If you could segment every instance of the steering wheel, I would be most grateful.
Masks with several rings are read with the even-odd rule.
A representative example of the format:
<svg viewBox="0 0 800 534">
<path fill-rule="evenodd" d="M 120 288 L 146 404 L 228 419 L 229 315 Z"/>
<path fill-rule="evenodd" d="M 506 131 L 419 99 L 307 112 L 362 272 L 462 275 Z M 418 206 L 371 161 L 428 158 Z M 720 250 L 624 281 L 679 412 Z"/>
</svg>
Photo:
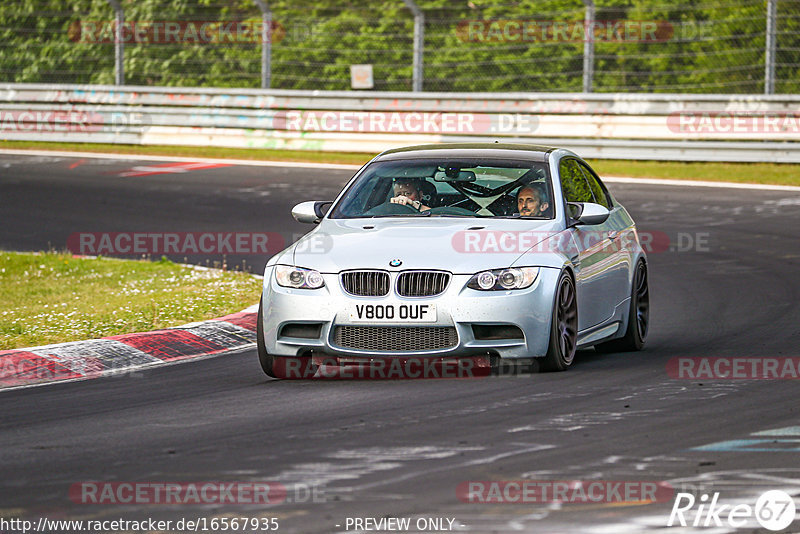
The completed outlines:
<svg viewBox="0 0 800 534">
<path fill-rule="evenodd" d="M 365 216 L 374 216 L 397 215 L 413 214 L 420 213 L 414 208 L 407 205 L 385 202 L 374 207 L 364 213 Z"/>
</svg>

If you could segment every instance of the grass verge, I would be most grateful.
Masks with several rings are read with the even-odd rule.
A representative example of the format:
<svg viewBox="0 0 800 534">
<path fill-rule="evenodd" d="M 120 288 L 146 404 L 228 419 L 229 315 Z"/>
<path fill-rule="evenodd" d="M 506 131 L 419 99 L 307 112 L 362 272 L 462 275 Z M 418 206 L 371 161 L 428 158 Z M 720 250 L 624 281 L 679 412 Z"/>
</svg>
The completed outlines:
<svg viewBox="0 0 800 534">
<path fill-rule="evenodd" d="M 362 165 L 371 159 L 376 154 L 279 150 L 252 148 L 200 147 L 185 146 L 131 145 L 83 143 L 68 143 L 21 141 L 0 141 L 0 149 L 17 149 L 71 151 L 116 154 L 150 155 L 184 157 L 223 158 L 248 160 L 331 163 Z"/>
<path fill-rule="evenodd" d="M 616 176 L 749 183 L 800 186 L 800 164 L 754 163 L 678 162 L 624 160 L 588 160 L 601 176 Z M 67 143 L 20 141 L 0 141 L 0 149 L 29 149 L 94 152 L 98 153 L 150 155 L 188 157 L 227 158 L 235 159 L 323 163 L 334 163 L 362 165 L 376 154 L 358 153 L 297 151 L 209 147 L 151 146 L 83 143 Z"/>
<path fill-rule="evenodd" d="M 714 181 L 800 186 L 800 164 L 697 162 L 671 162 L 616 160 L 589 160 L 590 165 L 596 170 L 601 177 L 608 176 L 641 177 L 680 180 Z"/>
<path fill-rule="evenodd" d="M 0 251 L 0 349 L 20 348 L 164 328 L 238 312 L 258 301 L 262 283 L 247 273 L 193 268 L 163 260 L 154 262 L 148 261 L 75 257 L 68 253 L 23 253 Z"/>
</svg>

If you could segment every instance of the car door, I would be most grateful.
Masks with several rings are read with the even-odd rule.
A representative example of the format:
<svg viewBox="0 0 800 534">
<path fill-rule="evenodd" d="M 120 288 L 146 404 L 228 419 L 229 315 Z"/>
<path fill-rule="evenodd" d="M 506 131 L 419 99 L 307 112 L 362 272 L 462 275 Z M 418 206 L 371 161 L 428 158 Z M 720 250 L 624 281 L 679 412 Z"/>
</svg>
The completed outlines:
<svg viewBox="0 0 800 534">
<path fill-rule="evenodd" d="M 576 225 L 569 229 L 577 246 L 576 256 L 572 258 L 576 269 L 576 281 L 578 301 L 578 330 L 583 331 L 601 323 L 612 316 L 616 304 L 614 295 L 610 294 L 607 285 L 612 277 L 614 259 L 609 254 L 606 235 L 610 228 L 606 222 L 598 225 Z M 566 157 L 559 162 L 559 173 L 563 195 L 566 202 L 596 202 L 594 194 L 576 158 Z"/>
<path fill-rule="evenodd" d="M 620 205 L 614 205 L 609 194 L 597 175 L 585 162 L 579 160 L 578 163 L 585 176 L 597 204 L 604 205 L 610 212 L 610 216 L 602 226 L 603 237 L 607 240 L 606 246 L 608 267 L 605 278 L 604 291 L 612 300 L 615 305 L 619 305 L 630 296 L 630 278 L 634 251 L 630 244 L 635 242 L 634 229 L 629 216 Z"/>
</svg>

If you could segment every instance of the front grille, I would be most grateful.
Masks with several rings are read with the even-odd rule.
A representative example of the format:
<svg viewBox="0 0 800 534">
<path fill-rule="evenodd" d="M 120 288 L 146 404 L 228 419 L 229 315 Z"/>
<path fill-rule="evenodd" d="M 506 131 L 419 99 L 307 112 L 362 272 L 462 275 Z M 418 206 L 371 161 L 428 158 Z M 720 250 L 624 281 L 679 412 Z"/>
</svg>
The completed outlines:
<svg viewBox="0 0 800 534">
<path fill-rule="evenodd" d="M 450 348 L 457 345 L 458 340 L 456 331 L 454 327 L 401 327 L 367 326 L 336 326 L 334 334 L 334 342 L 338 347 L 374 351 L 425 351 Z"/>
<path fill-rule="evenodd" d="M 434 296 L 443 293 L 449 283 L 450 277 L 449 273 L 438 271 L 407 271 L 399 274 L 396 284 L 397 293 L 402 296 L 409 297 L 419 297 Z"/>
<path fill-rule="evenodd" d="M 360 296 L 383 296 L 388 294 L 390 286 L 390 280 L 388 272 L 382 271 L 348 271 L 341 274 L 341 280 L 345 291 L 353 295 Z"/>
</svg>

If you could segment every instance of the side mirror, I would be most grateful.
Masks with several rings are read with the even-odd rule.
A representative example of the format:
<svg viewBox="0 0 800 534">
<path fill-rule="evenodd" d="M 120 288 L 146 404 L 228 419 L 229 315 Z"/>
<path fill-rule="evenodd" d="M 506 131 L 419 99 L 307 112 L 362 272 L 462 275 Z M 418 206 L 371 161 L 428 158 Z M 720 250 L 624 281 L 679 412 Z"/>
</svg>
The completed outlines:
<svg viewBox="0 0 800 534">
<path fill-rule="evenodd" d="M 332 201 L 306 201 L 294 206 L 291 211 L 292 216 L 299 222 L 304 223 L 309 223 L 318 224 L 325 214 L 323 206 L 332 204 Z"/>
<path fill-rule="evenodd" d="M 567 206 L 570 217 L 574 220 L 576 224 L 591 225 L 601 224 L 607 220 L 610 214 L 609 210 L 603 206 L 595 203 L 587 203 L 569 202 Z"/>
</svg>

